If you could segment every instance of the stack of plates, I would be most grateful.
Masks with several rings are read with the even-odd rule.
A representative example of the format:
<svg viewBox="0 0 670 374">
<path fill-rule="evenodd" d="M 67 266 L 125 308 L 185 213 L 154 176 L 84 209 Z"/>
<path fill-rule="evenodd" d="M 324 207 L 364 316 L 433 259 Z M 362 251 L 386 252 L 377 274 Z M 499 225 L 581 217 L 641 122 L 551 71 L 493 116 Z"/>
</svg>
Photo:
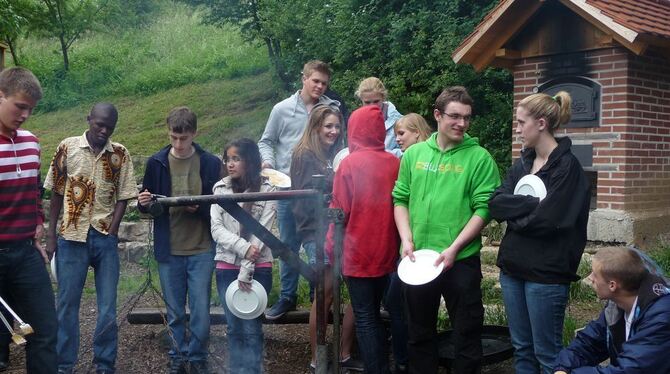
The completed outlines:
<svg viewBox="0 0 670 374">
<path fill-rule="evenodd" d="M 252 287 L 251 291 L 244 291 L 239 288 L 239 282 L 236 280 L 230 284 L 226 291 L 225 298 L 226 304 L 231 313 L 241 319 L 253 319 L 259 317 L 264 311 L 267 305 L 267 293 L 263 286 L 256 280 L 252 280 Z"/>
<path fill-rule="evenodd" d="M 542 180 L 537 176 L 533 174 L 528 174 L 520 179 L 516 185 L 514 191 L 514 195 L 524 195 L 536 197 L 541 201 L 546 197 L 547 193 L 546 187 Z"/>
<path fill-rule="evenodd" d="M 291 180 L 289 176 L 283 173 L 273 169 L 266 168 L 261 170 L 261 176 L 268 178 L 270 184 L 278 188 L 283 189 L 289 189 L 291 186 Z"/>
<path fill-rule="evenodd" d="M 333 163 L 333 171 L 337 171 L 338 168 L 341 161 L 349 155 L 349 151 L 348 147 L 344 148 L 337 153 L 334 158 Z"/>
</svg>

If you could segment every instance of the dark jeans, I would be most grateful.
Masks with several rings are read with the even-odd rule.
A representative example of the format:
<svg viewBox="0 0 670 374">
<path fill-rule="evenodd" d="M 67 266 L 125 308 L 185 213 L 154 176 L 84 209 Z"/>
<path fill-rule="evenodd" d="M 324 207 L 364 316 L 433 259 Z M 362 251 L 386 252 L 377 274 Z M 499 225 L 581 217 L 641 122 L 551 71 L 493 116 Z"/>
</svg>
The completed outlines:
<svg viewBox="0 0 670 374">
<path fill-rule="evenodd" d="M 356 333 L 359 348 L 367 374 L 389 374 L 386 332 L 380 314 L 381 301 L 388 284 L 388 275 L 370 278 L 345 277 L 354 313 Z"/>
<path fill-rule="evenodd" d="M 26 363 L 27 373 L 55 373 L 57 369 L 56 346 L 57 323 L 54 296 L 49 277 L 43 259 L 30 240 L 20 242 L 0 243 L 0 294 L 7 295 L 13 309 L 25 323 L 30 324 L 35 333 L 26 336 Z"/>
<path fill-rule="evenodd" d="M 297 232 L 295 220 L 292 210 L 291 201 L 287 200 L 280 200 L 277 204 L 277 222 L 280 235 L 280 240 L 283 242 L 297 255 L 299 252 L 301 244 L 301 238 Z M 299 271 L 280 258 L 280 299 L 285 299 L 294 304 L 296 303 L 298 285 L 299 283 Z"/>
<path fill-rule="evenodd" d="M 228 270 L 216 269 L 217 290 L 225 313 L 227 323 L 229 359 L 229 367 L 230 373 L 247 374 L 262 374 L 263 352 L 263 315 L 251 320 L 243 319 L 234 316 L 227 306 L 225 299 L 225 294 L 229 285 L 233 282 L 237 282 L 239 270 Z M 258 281 L 265 289 L 269 293 L 272 289 L 272 268 L 257 268 L 254 272 L 254 279 Z"/>
<path fill-rule="evenodd" d="M 407 365 L 408 357 L 407 347 L 408 335 L 407 319 L 405 313 L 404 284 L 400 279 L 396 272 L 389 274 L 389 281 L 387 290 L 385 296 L 385 307 L 389 314 L 390 318 L 393 354 L 396 365 Z"/>
<path fill-rule="evenodd" d="M 455 262 L 452 268 L 444 272 L 428 284 L 416 286 L 406 285 L 405 292 L 409 332 L 408 350 L 409 356 L 409 372 L 417 374 L 437 373 L 439 363 L 436 326 L 441 295 L 445 300 L 447 309 L 453 330 L 452 339 L 455 349 L 455 359 L 451 366 L 455 373 L 480 373 L 482 356 L 481 336 L 484 310 L 482 305 L 481 282 L 481 265 L 478 255 Z"/>
</svg>

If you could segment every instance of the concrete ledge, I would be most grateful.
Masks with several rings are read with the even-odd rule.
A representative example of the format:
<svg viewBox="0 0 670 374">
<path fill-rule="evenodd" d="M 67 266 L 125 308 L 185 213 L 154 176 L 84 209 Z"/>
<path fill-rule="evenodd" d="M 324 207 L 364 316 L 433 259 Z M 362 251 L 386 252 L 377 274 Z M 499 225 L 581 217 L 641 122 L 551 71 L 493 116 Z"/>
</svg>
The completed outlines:
<svg viewBox="0 0 670 374">
<path fill-rule="evenodd" d="M 610 243 L 617 243 L 634 244 L 642 248 L 645 248 L 656 245 L 658 241 L 661 237 L 666 236 L 670 233 L 670 209 L 659 209 L 640 211 L 629 211 L 605 209 L 596 209 L 590 213 L 589 221 L 587 231 L 587 237 L 589 241 L 598 241 Z"/>
</svg>

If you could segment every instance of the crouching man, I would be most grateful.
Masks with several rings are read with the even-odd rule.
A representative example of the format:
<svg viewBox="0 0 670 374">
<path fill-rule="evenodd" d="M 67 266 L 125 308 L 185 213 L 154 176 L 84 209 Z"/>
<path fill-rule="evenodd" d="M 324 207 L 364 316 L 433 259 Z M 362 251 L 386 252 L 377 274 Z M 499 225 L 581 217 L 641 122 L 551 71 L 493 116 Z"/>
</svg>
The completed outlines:
<svg viewBox="0 0 670 374">
<path fill-rule="evenodd" d="M 662 278 L 649 272 L 637 252 L 626 248 L 606 248 L 601 250 L 593 257 L 592 272 L 588 277 L 598 297 L 608 302 L 597 320 L 591 322 L 577 336 L 571 344 L 560 352 L 554 367 L 555 374 L 610 373 L 670 373 L 670 360 L 666 357 L 670 351 L 670 290 L 666 281 Z M 610 358 L 609 365 L 602 367 L 598 364 Z"/>
</svg>

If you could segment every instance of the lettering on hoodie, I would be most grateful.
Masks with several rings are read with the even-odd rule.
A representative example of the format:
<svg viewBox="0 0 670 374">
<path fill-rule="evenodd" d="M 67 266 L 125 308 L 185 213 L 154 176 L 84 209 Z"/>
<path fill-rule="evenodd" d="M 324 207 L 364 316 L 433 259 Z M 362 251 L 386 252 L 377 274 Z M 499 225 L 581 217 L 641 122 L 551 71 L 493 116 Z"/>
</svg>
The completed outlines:
<svg viewBox="0 0 670 374">
<path fill-rule="evenodd" d="M 421 161 L 417 161 L 415 165 L 415 170 L 421 170 L 435 173 L 436 172 L 443 174 L 446 173 L 451 172 L 455 173 L 460 174 L 464 172 L 464 167 L 459 164 L 448 163 L 438 164 L 430 162 Z"/>
</svg>

